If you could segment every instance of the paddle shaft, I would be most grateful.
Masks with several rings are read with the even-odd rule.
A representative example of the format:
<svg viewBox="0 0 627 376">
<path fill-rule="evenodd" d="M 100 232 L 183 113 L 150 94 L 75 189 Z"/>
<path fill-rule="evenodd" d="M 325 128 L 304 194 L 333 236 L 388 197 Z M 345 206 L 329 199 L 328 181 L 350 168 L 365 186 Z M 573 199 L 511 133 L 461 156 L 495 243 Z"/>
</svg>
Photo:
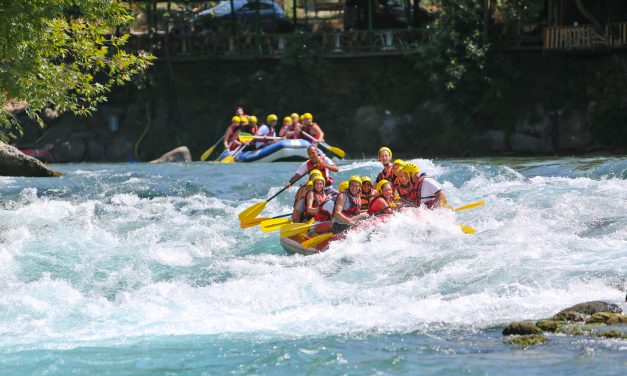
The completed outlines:
<svg viewBox="0 0 627 376">
<path fill-rule="evenodd" d="M 330 151 L 329 145 L 321 141 L 320 141 L 308 133 L 302 130 L 301 131 L 302 135 L 303 134 L 311 140 L 316 142 L 317 143 L 318 143 L 324 147 L 329 151 Z"/>
<path fill-rule="evenodd" d="M 202 161 L 206 160 L 218 144 L 224 140 L 225 135 L 221 135 L 223 136 L 211 147 L 205 151 L 201 157 L 201 161 Z"/>
</svg>

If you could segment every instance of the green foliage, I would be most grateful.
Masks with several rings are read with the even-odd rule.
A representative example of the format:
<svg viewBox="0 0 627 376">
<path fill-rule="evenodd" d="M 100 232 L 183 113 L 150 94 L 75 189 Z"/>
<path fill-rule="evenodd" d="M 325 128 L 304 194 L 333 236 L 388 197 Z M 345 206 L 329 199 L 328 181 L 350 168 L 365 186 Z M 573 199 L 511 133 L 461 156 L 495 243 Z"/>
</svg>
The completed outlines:
<svg viewBox="0 0 627 376">
<path fill-rule="evenodd" d="M 0 0 L 0 129 L 10 135 L 12 129 L 19 129 L 19 125 L 7 110 L 8 105 L 26 104 L 28 115 L 42 124 L 37 112 L 50 105 L 62 112 L 67 111 L 82 115 L 88 114 L 95 109 L 97 104 L 106 101 L 105 96 L 113 86 L 121 85 L 146 69 L 153 57 L 143 51 L 136 55 L 126 52 L 123 48 L 127 40 L 127 35 L 117 36 L 108 34 L 117 26 L 130 22 L 130 18 L 117 0 L 32 0 L 26 1 Z"/>
</svg>

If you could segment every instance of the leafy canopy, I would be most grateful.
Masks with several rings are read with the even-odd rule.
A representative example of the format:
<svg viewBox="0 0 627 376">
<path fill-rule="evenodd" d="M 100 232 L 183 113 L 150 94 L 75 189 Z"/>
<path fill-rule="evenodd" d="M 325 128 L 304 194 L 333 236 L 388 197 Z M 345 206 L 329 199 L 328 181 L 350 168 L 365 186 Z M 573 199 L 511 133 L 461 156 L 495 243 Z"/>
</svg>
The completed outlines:
<svg viewBox="0 0 627 376">
<path fill-rule="evenodd" d="M 121 85 L 146 69 L 154 57 L 144 52 L 132 55 L 123 49 L 129 35 L 115 36 L 112 32 L 117 26 L 129 23 L 131 19 L 119 0 L 0 0 L 0 138 L 15 137 L 14 130 L 21 131 L 19 126 L 8 110 L 11 106 L 25 105 L 28 115 L 43 125 L 37 112 L 48 106 L 53 106 L 61 112 L 68 111 L 84 115 L 94 110 L 97 104 L 106 101 L 105 96 L 114 85 Z"/>
</svg>

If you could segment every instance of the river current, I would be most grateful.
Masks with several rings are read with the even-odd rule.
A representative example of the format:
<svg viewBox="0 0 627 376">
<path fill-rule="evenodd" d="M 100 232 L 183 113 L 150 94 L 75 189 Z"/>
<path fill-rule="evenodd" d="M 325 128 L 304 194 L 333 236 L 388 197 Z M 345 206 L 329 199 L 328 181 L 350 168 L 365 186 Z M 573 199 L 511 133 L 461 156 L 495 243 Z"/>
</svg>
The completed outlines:
<svg viewBox="0 0 627 376">
<path fill-rule="evenodd" d="M 548 335 L 549 343 L 523 350 L 503 343 L 502 329 L 509 321 L 546 318 L 571 305 L 590 300 L 602 300 L 618 304 L 627 312 L 627 158 L 619 157 L 539 159 L 412 160 L 442 184 L 452 206 L 484 199 L 487 205 L 467 211 L 420 211 L 419 215 L 398 214 L 385 223 L 351 233 L 346 239 L 332 243 L 329 251 L 313 256 L 287 255 L 278 243 L 278 232 L 262 233 L 258 228 L 240 229 L 237 213 L 278 191 L 296 170 L 298 163 L 250 164 L 75 164 L 51 166 L 66 174 L 60 178 L 0 178 L 0 374 L 106 374 L 119 375 L 172 374 L 355 374 L 588 374 L 623 375 L 627 366 L 627 340 Z M 355 174 L 375 177 L 382 167 L 374 160 L 342 161 L 338 181 Z M 268 203 L 264 217 L 289 213 L 295 187 Z M 464 235 L 457 224 L 470 225 L 478 231 L 475 235 Z"/>
</svg>

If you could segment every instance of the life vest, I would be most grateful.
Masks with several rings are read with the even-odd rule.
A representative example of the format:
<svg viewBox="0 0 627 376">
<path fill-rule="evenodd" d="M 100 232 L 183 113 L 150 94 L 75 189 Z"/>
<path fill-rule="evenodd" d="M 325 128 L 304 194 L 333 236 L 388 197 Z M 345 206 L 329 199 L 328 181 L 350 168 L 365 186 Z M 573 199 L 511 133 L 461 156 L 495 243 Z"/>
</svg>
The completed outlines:
<svg viewBox="0 0 627 376">
<path fill-rule="evenodd" d="M 409 186 L 405 187 L 399 186 L 399 195 L 404 199 L 408 201 L 417 206 L 420 206 L 422 202 L 421 191 L 422 185 L 427 176 L 423 175 L 424 176 L 420 176 L 417 182 L 410 182 Z M 431 207 L 435 201 L 433 197 L 430 197 L 431 200 L 427 201 L 424 203 L 427 207 Z M 400 193 L 402 189 L 405 193 L 407 189 L 408 191 L 405 196 Z"/>
<path fill-rule="evenodd" d="M 314 190 L 314 195 L 312 204 L 312 208 L 318 209 L 318 211 L 312 215 L 316 222 L 321 222 L 330 220 L 330 212 L 323 210 L 323 205 L 327 200 L 327 195 L 323 192 L 315 192 Z"/>
<path fill-rule="evenodd" d="M 415 195 L 413 189 L 412 183 L 411 182 L 404 186 L 399 183 L 396 187 L 396 192 L 401 199 L 408 201 L 417 205 L 419 205 L 414 202 L 414 197 Z"/>
<path fill-rule="evenodd" d="M 370 200 L 368 207 L 368 214 L 371 215 L 376 215 L 374 216 L 385 214 L 386 209 L 390 207 L 387 201 L 381 195 Z"/>
<path fill-rule="evenodd" d="M 319 207 L 318 206 L 319 211 L 314 218 L 318 222 L 325 222 L 331 220 L 334 206 L 335 197 L 327 197 L 327 199 L 321 203 Z"/>
<path fill-rule="evenodd" d="M 413 184 L 413 188 L 415 195 L 414 195 L 417 205 L 424 205 L 428 208 L 431 209 L 436 202 L 435 196 L 421 197 L 422 192 L 421 191 L 423 183 L 429 176 L 423 175 L 419 177 L 417 182 Z"/>
<path fill-rule="evenodd" d="M 250 125 L 245 125 L 240 128 L 240 131 L 243 132 L 251 134 L 256 134 L 258 130 L 258 128 L 257 126 L 253 126 L 249 124 Z"/>
<path fill-rule="evenodd" d="M 314 125 L 318 125 L 316 123 L 312 123 L 308 126 L 303 125 L 302 130 L 310 135 L 314 138 L 318 140 L 320 139 L 321 135 L 321 134 L 312 132 L 314 129 Z M 308 137 L 301 133 L 297 138 L 304 139 L 309 139 Z"/>
<path fill-rule="evenodd" d="M 375 197 L 375 194 L 374 189 L 370 189 L 372 190 L 367 194 L 362 191 L 360 195 L 361 201 L 361 210 L 364 211 L 368 210 L 370 200 Z"/>
<path fill-rule="evenodd" d="M 298 139 L 299 137 L 293 134 L 295 127 L 294 125 L 289 125 L 285 127 L 284 137 L 287 139 Z M 293 133 L 290 135 L 287 134 L 291 132 Z"/>
<path fill-rule="evenodd" d="M 360 204 L 361 198 L 355 197 L 349 193 L 343 190 L 335 199 L 335 205 L 337 205 L 337 200 L 341 195 L 345 195 L 347 198 L 341 211 L 343 215 L 349 218 L 360 214 L 361 202 Z"/>
<path fill-rule="evenodd" d="M 378 174 L 375 182 L 377 183 L 382 180 L 387 180 L 393 184 L 396 177 L 393 172 L 393 167 L 391 166 L 388 173 L 385 172 L 385 168 Z"/>
<path fill-rule="evenodd" d="M 327 175 L 327 169 L 325 168 L 321 170 L 321 173 L 324 178 L 326 182 L 325 186 L 331 186 L 334 180 L 332 177 L 328 176 Z M 317 168 L 317 165 L 315 165 L 309 160 L 307 160 L 307 171 L 311 171 L 313 169 Z"/>
</svg>

